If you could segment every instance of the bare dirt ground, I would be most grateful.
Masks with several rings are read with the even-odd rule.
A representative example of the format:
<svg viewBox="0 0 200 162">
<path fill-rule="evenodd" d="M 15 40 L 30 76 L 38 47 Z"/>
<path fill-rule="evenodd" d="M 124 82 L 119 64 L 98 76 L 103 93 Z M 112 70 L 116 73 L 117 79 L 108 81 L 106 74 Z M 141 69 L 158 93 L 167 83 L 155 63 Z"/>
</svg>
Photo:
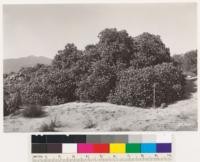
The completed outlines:
<svg viewBox="0 0 200 162">
<path fill-rule="evenodd" d="M 196 77 L 192 79 L 188 79 L 186 88 L 187 92 L 186 95 L 187 99 L 182 100 L 172 104 L 165 108 L 149 109 L 143 109 L 135 107 L 124 106 L 107 103 L 85 103 L 79 102 L 67 103 L 62 105 L 52 106 L 48 106 L 44 107 L 46 114 L 44 117 L 36 118 L 26 118 L 21 115 L 23 114 L 14 115 L 10 115 L 4 118 L 4 132 L 36 132 L 41 131 L 42 125 L 47 124 L 47 125 L 54 121 L 55 125 L 54 130 L 59 132 L 76 131 L 80 132 L 81 131 L 193 131 L 197 130 L 197 82 Z"/>
</svg>

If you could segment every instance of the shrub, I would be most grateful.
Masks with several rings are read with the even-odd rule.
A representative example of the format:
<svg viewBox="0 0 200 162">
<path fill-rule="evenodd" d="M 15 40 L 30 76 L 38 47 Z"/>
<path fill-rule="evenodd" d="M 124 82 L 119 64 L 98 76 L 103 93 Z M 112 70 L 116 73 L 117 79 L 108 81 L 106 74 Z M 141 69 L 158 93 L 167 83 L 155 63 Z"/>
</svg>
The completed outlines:
<svg viewBox="0 0 200 162">
<path fill-rule="evenodd" d="M 190 72 L 191 72 L 197 75 L 197 50 L 193 50 L 193 51 L 186 52 L 184 55 L 184 65 L 183 67 L 185 71 Z"/>
<path fill-rule="evenodd" d="M 160 106 L 161 103 L 170 103 L 176 100 L 181 98 L 183 96 L 184 78 L 181 72 L 182 71 L 177 70 L 175 66 L 174 67 L 172 63 L 165 63 L 158 65 L 144 68 L 140 69 L 136 69 L 130 68 L 122 73 L 120 80 L 117 85 L 114 92 L 113 92 L 109 95 L 108 100 L 113 103 L 125 105 L 131 105 L 143 107 L 152 106 L 153 102 L 153 85 L 155 85 L 155 89 L 156 103 L 157 106 Z"/>
<path fill-rule="evenodd" d="M 184 54 L 174 55 L 173 58 L 174 61 L 177 65 L 184 73 L 188 75 L 195 76 L 197 75 L 197 50 L 194 50 L 187 52 Z"/>
<path fill-rule="evenodd" d="M 166 62 L 170 62 L 171 60 L 170 55 L 169 48 L 166 48 L 165 44 L 162 41 L 159 35 L 154 35 L 146 32 L 136 37 L 134 37 L 135 43 L 136 41 L 137 51 L 131 61 L 131 65 L 136 68 L 143 68 L 148 66 L 152 66 Z"/>
<path fill-rule="evenodd" d="M 62 103 L 74 101 L 76 99 L 75 95 L 76 83 L 74 79 L 71 75 L 69 71 L 67 70 L 56 70 L 49 74 L 45 84 L 46 84 L 48 93 L 50 100 L 54 99 L 54 101 L 59 103 L 60 104 Z"/>
<path fill-rule="evenodd" d="M 75 99 L 75 92 L 76 84 L 73 78 L 67 70 L 52 70 L 51 72 L 43 74 L 44 75 L 39 76 L 36 78 L 34 78 L 25 85 L 24 85 L 22 89 L 23 96 L 23 103 L 26 104 L 38 104 L 42 105 L 57 104 L 61 104 L 67 102 L 74 101 Z"/>
<path fill-rule="evenodd" d="M 81 81 L 76 92 L 77 95 L 81 101 L 106 101 L 107 97 L 109 94 L 111 89 L 113 89 L 115 85 L 115 81 L 116 79 L 114 69 L 110 66 L 105 63 L 101 62 L 96 62 L 98 63 L 94 64 L 93 69 L 91 75 L 88 76 L 86 80 Z"/>
<path fill-rule="evenodd" d="M 9 106 L 9 102 L 13 102 L 13 96 L 17 95 L 18 100 L 16 105 L 32 104 L 36 104 L 36 103 L 44 105 L 48 103 L 48 99 L 49 99 L 46 94 L 46 86 L 43 81 L 46 75 L 45 74 L 49 73 L 50 69 L 51 69 L 50 66 L 40 65 L 42 64 L 37 64 L 37 65 L 33 67 L 29 67 L 20 69 L 18 73 L 10 74 L 4 80 L 4 97 L 6 101 L 6 102 Z"/>
<path fill-rule="evenodd" d="M 98 36 L 99 40 L 98 44 L 97 45 L 99 52 L 100 50 L 101 59 L 105 61 L 109 64 L 111 65 L 115 65 L 123 63 L 128 67 L 130 62 L 131 57 L 134 57 L 135 51 L 136 50 L 133 38 L 130 36 L 129 35 L 126 30 L 122 30 L 118 31 L 116 28 L 112 28 L 110 29 L 106 29 L 100 32 Z"/>
<path fill-rule="evenodd" d="M 33 105 L 36 104 L 45 105 L 49 104 L 49 97 L 47 87 L 47 85 L 42 82 L 38 80 L 35 79 L 31 81 L 25 85 L 24 86 L 22 89 L 22 94 L 23 104 Z"/>
<path fill-rule="evenodd" d="M 82 101 L 108 101 L 119 104 L 134 105 L 143 107 L 152 105 L 153 91 L 152 85 L 156 82 L 156 104 L 159 105 L 162 103 L 170 103 L 182 97 L 184 79 L 178 67 L 170 64 L 171 60 L 169 50 L 162 41 L 160 36 L 144 33 L 136 37 L 132 37 L 124 30 L 119 31 L 115 29 L 106 29 L 98 34 L 99 41 L 95 44 L 86 46 L 83 52 L 78 50 L 74 44 L 67 44 L 63 50 L 58 51 L 50 66 L 39 64 L 33 67 L 22 68 L 18 73 L 4 74 L 4 90 L 7 94 L 4 97 L 4 115 L 8 115 L 18 109 L 20 105 L 37 105 L 62 104 L 68 102 L 72 102 L 78 99 Z M 197 73 L 196 62 L 197 64 L 197 51 L 195 52 L 190 52 L 184 56 L 185 62 L 187 66 L 183 66 L 188 72 Z M 31 113 L 32 110 L 25 110 L 27 111 Z"/>
<path fill-rule="evenodd" d="M 4 116 L 8 115 L 14 112 L 18 109 L 19 109 L 19 108 L 21 104 L 21 97 L 20 92 L 16 92 L 18 93 L 9 94 L 11 95 L 6 95 L 4 94 L 5 99 L 4 100 Z"/>
<path fill-rule="evenodd" d="M 31 117 L 29 118 L 36 117 L 42 117 L 45 113 L 42 107 L 43 106 L 37 105 L 28 105 L 24 107 L 23 114 L 24 117 Z"/>
<path fill-rule="evenodd" d="M 85 125 L 84 129 L 89 129 L 97 127 L 97 124 L 91 119 L 89 117 L 85 123 Z"/>
<path fill-rule="evenodd" d="M 39 131 L 42 132 L 55 132 L 55 128 L 58 126 L 57 123 L 56 119 L 52 120 L 54 119 L 51 119 L 50 123 L 46 124 L 48 123 L 45 123 L 41 126 Z"/>
<path fill-rule="evenodd" d="M 66 45 L 64 50 L 59 50 L 57 55 L 54 58 L 52 62 L 53 67 L 59 69 L 65 69 L 73 67 L 75 63 L 79 60 L 79 58 L 81 55 L 81 50 L 80 52 L 74 44 L 68 44 Z"/>
</svg>

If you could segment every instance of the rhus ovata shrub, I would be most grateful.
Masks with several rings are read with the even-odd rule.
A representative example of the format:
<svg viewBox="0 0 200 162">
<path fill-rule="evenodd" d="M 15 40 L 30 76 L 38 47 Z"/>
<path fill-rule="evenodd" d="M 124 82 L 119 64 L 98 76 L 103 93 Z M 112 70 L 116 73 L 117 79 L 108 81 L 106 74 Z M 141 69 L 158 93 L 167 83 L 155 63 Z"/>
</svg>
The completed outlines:
<svg viewBox="0 0 200 162">
<path fill-rule="evenodd" d="M 106 101 L 108 96 L 110 92 L 115 86 L 115 82 L 116 78 L 113 67 L 110 66 L 105 63 L 99 62 L 97 62 L 93 67 L 91 75 L 88 76 L 86 80 L 81 81 L 77 89 L 76 93 L 80 100 L 83 101 Z"/>
<path fill-rule="evenodd" d="M 179 99 L 183 96 L 183 87 L 185 82 L 184 77 L 180 71 L 171 63 L 165 63 L 154 66 L 146 67 L 147 68 L 138 69 L 130 68 L 123 72 L 122 72 L 118 83 L 114 91 L 109 95 L 108 100 L 113 103 L 118 104 L 135 106 L 144 107 L 152 106 L 154 93 L 153 92 L 155 89 L 155 96 L 156 106 L 160 106 L 163 103 L 170 103 L 175 101 Z"/>
</svg>

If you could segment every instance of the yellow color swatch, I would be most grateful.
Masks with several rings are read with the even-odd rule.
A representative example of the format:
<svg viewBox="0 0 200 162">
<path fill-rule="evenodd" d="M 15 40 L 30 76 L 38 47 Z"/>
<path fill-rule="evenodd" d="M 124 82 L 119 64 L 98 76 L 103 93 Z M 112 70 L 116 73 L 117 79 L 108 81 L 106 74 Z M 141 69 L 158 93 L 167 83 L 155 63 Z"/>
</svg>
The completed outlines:
<svg viewBox="0 0 200 162">
<path fill-rule="evenodd" d="M 125 153 L 126 151 L 126 145 L 122 143 L 113 143 L 111 144 L 110 145 L 110 153 Z"/>
</svg>

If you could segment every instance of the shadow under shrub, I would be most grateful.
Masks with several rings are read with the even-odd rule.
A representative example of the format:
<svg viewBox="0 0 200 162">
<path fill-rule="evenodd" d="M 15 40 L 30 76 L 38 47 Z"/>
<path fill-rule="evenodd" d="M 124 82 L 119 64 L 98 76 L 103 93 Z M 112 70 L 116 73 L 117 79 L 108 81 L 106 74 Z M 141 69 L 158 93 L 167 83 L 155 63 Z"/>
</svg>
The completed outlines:
<svg viewBox="0 0 200 162">
<path fill-rule="evenodd" d="M 29 118 L 37 117 L 41 117 L 45 115 L 45 111 L 43 109 L 41 105 L 26 105 L 25 107 L 24 105 L 23 116 L 26 117 L 31 117 Z"/>
<path fill-rule="evenodd" d="M 165 63 L 154 66 L 146 67 L 147 68 L 138 69 L 130 68 L 122 73 L 119 81 L 114 91 L 109 95 L 108 100 L 113 103 L 118 104 L 133 106 L 146 107 L 153 105 L 153 86 L 155 83 L 155 96 L 156 106 L 160 106 L 163 103 L 170 103 L 182 98 L 184 93 L 184 89 L 185 79 L 181 72 L 171 63 Z"/>
</svg>

